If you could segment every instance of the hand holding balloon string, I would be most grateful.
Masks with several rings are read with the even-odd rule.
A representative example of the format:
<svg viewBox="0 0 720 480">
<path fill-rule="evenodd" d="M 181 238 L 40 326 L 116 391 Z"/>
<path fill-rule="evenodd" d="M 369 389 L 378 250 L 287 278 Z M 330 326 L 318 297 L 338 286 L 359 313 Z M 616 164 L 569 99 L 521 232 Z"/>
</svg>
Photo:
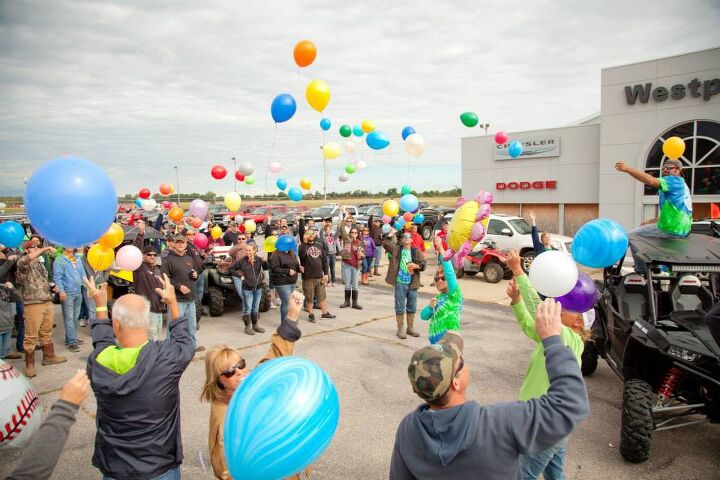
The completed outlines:
<svg viewBox="0 0 720 480">
<path fill-rule="evenodd" d="M 521 264 L 521 258 L 517 251 L 513 250 L 508 252 L 507 259 L 507 264 L 514 276 L 519 276 L 525 273 L 522 269 Z"/>
</svg>

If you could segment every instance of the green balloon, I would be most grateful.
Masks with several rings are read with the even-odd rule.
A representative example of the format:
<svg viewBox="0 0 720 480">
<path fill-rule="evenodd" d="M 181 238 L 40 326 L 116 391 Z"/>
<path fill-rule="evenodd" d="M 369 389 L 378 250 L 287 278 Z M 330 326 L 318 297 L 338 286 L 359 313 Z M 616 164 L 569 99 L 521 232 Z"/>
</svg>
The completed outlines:
<svg viewBox="0 0 720 480">
<path fill-rule="evenodd" d="M 345 124 L 345 125 L 340 126 L 339 131 L 339 132 L 341 136 L 346 138 L 351 136 L 352 132 L 352 130 L 350 126 Z"/>
<path fill-rule="evenodd" d="M 352 164 L 347 164 L 345 168 L 346 173 L 351 174 L 355 173 L 357 169 L 356 165 Z"/>
<path fill-rule="evenodd" d="M 253 176 L 249 176 L 245 177 L 245 180 L 244 180 L 247 185 L 253 185 L 255 182 L 255 178 L 254 180 Z"/>
<path fill-rule="evenodd" d="M 460 115 L 460 118 L 463 124 L 467 127 L 473 127 L 477 125 L 479 121 L 477 114 L 473 112 L 465 112 Z"/>
<path fill-rule="evenodd" d="M 404 195 L 412 193 L 412 190 L 410 186 L 408 185 L 403 185 L 401 189 L 401 195 Z"/>
</svg>

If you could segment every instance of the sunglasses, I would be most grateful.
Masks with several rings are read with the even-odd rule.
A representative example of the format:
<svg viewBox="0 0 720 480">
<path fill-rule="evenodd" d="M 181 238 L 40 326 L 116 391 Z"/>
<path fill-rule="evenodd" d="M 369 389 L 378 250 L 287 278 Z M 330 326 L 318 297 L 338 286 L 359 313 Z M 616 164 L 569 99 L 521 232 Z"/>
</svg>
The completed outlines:
<svg viewBox="0 0 720 480">
<path fill-rule="evenodd" d="M 239 370 L 244 370 L 246 367 L 246 363 L 244 359 L 241 359 L 237 364 L 225 370 L 220 373 L 223 377 L 228 378 L 230 378 L 235 375 L 236 371 Z"/>
<path fill-rule="evenodd" d="M 158 255 L 155 253 L 147 253 L 144 255 L 151 257 L 155 257 Z"/>
<path fill-rule="evenodd" d="M 678 170 L 680 169 L 676 166 L 664 166 L 663 168 L 664 172 L 666 170 Z"/>
<path fill-rule="evenodd" d="M 407 239 L 412 239 L 412 236 L 407 234 L 403 234 L 402 238 Z"/>
<path fill-rule="evenodd" d="M 246 239 L 246 237 L 239 237 L 240 242 L 241 241 L 245 241 Z"/>
<path fill-rule="evenodd" d="M 442 276 L 435 276 L 435 282 L 444 281 L 446 281 L 446 277 L 444 275 Z"/>
</svg>

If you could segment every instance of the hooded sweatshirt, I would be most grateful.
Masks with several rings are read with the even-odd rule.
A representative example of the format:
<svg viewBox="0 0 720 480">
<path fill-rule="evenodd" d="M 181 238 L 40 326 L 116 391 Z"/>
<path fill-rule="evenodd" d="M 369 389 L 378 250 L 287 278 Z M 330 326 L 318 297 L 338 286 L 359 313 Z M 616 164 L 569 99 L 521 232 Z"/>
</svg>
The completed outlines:
<svg viewBox="0 0 720 480">
<path fill-rule="evenodd" d="M 161 269 L 163 273 L 167 274 L 172 283 L 175 288 L 175 291 L 178 302 L 195 302 L 195 291 L 196 279 L 191 278 L 190 274 L 191 270 L 196 269 L 193 257 L 187 252 L 182 257 L 171 250 L 167 256 L 162 262 Z M 185 286 L 191 291 L 187 294 L 183 294 L 180 290 L 181 285 Z"/>
<path fill-rule="evenodd" d="M 522 479 L 519 455 L 542 452 L 566 437 L 589 412 L 589 404 L 585 387 L 577 362 L 572 352 L 562 345 L 559 335 L 543 340 L 547 368 L 551 381 L 550 388 L 547 395 L 526 402 L 518 401 L 484 406 L 472 401 L 448 409 L 432 410 L 424 403 L 403 419 L 397 431 L 390 467 L 389 479 L 476 479 L 493 480 Z"/>
</svg>

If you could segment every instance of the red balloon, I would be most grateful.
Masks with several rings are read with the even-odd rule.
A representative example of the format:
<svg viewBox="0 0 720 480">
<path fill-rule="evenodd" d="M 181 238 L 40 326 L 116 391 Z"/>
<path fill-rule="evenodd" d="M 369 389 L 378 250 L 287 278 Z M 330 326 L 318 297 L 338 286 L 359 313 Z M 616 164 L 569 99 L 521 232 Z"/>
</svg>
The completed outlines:
<svg viewBox="0 0 720 480">
<path fill-rule="evenodd" d="M 221 165 L 216 165 L 212 167 L 211 171 L 211 175 L 216 179 L 222 179 L 227 175 L 227 171 L 226 168 Z"/>
<path fill-rule="evenodd" d="M 143 199 L 147 199 L 150 198 L 151 194 L 150 190 L 146 188 L 142 188 L 139 192 L 138 196 Z"/>
<path fill-rule="evenodd" d="M 193 242 L 196 247 L 200 249 L 204 249 L 208 246 L 209 240 L 206 235 L 205 235 L 201 233 L 197 233 L 194 238 Z"/>
<path fill-rule="evenodd" d="M 239 230 L 242 234 L 243 233 L 246 231 L 246 228 L 244 224 L 240 224 L 239 226 Z"/>
<path fill-rule="evenodd" d="M 496 144 L 501 145 L 506 143 L 508 139 L 508 135 L 504 132 L 502 131 L 498 131 L 495 135 L 494 139 L 495 139 Z"/>
<path fill-rule="evenodd" d="M 414 214 L 410 212 L 406 212 L 405 214 L 404 212 L 403 219 L 407 222 L 411 222 L 414 216 Z"/>
<path fill-rule="evenodd" d="M 245 180 L 245 177 L 240 171 L 236 171 L 235 173 L 235 177 L 238 181 L 242 181 L 241 182 Z"/>
<path fill-rule="evenodd" d="M 191 221 L 191 223 L 192 227 L 197 229 L 198 228 L 202 225 L 203 221 L 201 219 L 194 217 L 193 217 Z"/>
</svg>

